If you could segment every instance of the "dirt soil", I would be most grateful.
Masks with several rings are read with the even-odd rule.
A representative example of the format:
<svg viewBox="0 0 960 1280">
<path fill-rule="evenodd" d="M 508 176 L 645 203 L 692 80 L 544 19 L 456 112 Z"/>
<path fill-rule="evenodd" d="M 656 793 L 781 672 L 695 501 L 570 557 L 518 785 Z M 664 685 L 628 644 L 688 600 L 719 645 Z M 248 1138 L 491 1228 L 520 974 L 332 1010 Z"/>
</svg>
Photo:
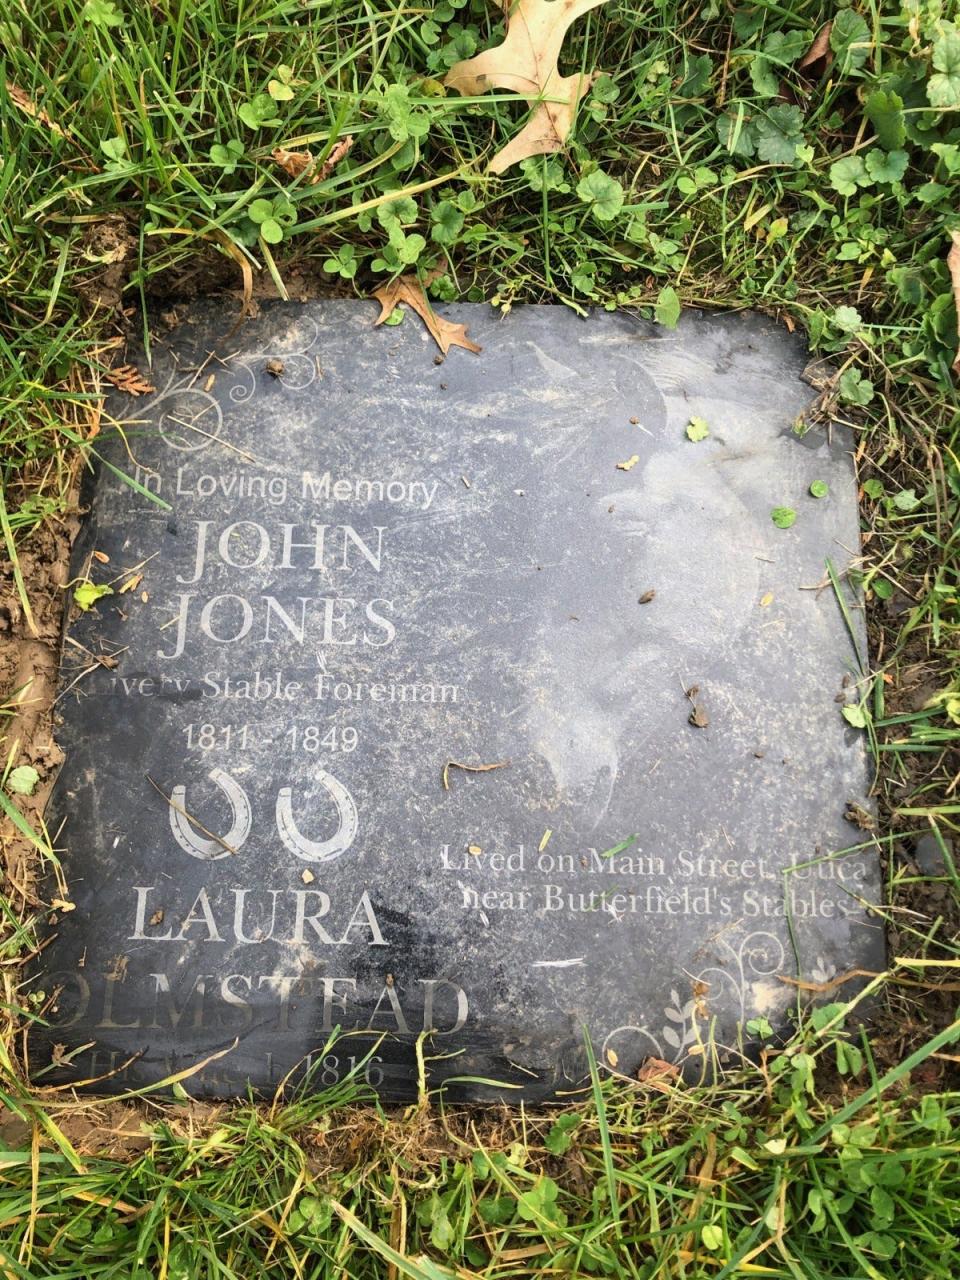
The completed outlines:
<svg viewBox="0 0 960 1280">
<path fill-rule="evenodd" d="M 72 515 L 45 522 L 18 547 L 19 561 L 31 607 L 30 615 L 23 609 L 9 560 L 0 561 L 0 708 L 9 715 L 0 738 L 4 762 L 12 756 L 16 765 L 33 765 L 40 777 L 33 795 L 11 797 L 29 825 L 42 831 L 42 816 L 62 755 L 55 739 L 55 701 L 66 584 L 69 580 L 69 554 L 79 522 L 75 495 L 71 501 Z M 29 917 L 43 906 L 38 891 L 39 858 L 32 842 L 4 822 L 0 829 L 6 896 L 21 917 Z"/>
</svg>

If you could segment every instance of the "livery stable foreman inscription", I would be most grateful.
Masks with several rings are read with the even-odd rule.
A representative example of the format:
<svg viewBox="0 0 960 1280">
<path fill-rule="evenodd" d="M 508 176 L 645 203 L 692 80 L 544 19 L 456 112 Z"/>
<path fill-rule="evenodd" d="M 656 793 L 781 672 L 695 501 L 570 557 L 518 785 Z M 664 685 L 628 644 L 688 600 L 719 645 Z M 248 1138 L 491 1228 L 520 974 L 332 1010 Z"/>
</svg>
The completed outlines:
<svg viewBox="0 0 960 1280">
<path fill-rule="evenodd" d="M 217 307 L 193 310 L 154 356 L 152 394 L 111 404 L 119 429 L 102 435 L 74 572 L 113 589 L 71 624 L 63 658 L 60 735 L 66 754 L 51 813 L 74 910 L 61 913 L 39 975 L 49 1025 L 30 1034 L 34 1077 L 124 1090 L 206 1062 L 186 1083 L 197 1094 L 228 1095 L 307 1079 L 314 1088 L 355 1075 L 392 1098 L 415 1094 L 421 1055 L 430 1084 L 453 1098 L 554 1098 L 583 1084 L 587 1032 L 605 1069 L 632 1075 L 649 1056 L 698 1072 L 749 1051 L 752 1018 L 785 1028 L 807 982 L 882 964 L 876 853 L 842 815 L 869 785 L 861 736 L 845 725 L 836 695 L 856 699 L 857 654 L 824 571 L 828 558 L 842 571 L 859 550 L 855 490 L 846 436 L 793 430 L 808 399 L 801 344 L 759 316 L 687 317 L 675 333 L 605 313 L 582 320 L 561 308 L 453 309 L 485 348 L 479 357 L 457 350 L 442 365 L 416 323 L 375 330 L 364 302 L 271 306 L 234 334 Z M 783 504 L 799 510 L 792 529 L 775 528 L 769 510 Z M 705 418 L 710 436 L 694 444 L 685 432 L 692 416 Z M 808 497 L 813 480 L 830 484 L 826 500 Z"/>
</svg>

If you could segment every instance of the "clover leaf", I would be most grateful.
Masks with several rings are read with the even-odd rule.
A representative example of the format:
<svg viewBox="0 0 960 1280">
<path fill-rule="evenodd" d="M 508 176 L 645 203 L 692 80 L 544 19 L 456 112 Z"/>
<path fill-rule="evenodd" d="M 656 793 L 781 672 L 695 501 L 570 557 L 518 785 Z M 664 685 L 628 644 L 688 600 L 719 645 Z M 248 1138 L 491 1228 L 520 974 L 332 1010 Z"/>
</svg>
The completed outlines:
<svg viewBox="0 0 960 1280">
<path fill-rule="evenodd" d="M 709 436 L 709 429 L 708 425 L 704 419 L 700 417 L 695 416 L 690 418 L 686 431 L 687 438 L 692 442 L 699 442 L 705 439 Z"/>
<path fill-rule="evenodd" d="M 590 206 L 591 210 L 597 218 L 603 221 L 610 221 L 618 215 L 624 203 L 626 193 L 618 180 L 598 169 L 582 178 L 575 189 L 580 199 Z"/>
<path fill-rule="evenodd" d="M 296 210 L 292 203 L 281 196 L 272 200 L 261 197 L 252 201 L 246 212 L 249 219 L 256 226 L 258 235 L 268 244 L 280 244 L 284 237 L 284 227 L 293 225 L 296 220 Z"/>
<path fill-rule="evenodd" d="M 276 115 L 276 107 L 272 98 L 267 94 L 262 93 L 257 95 L 252 99 L 240 104 L 237 113 L 242 122 L 252 129 L 258 129 L 262 127 L 276 127 L 282 123 L 280 117 Z"/>
<path fill-rule="evenodd" d="M 335 257 L 331 256 L 323 262 L 323 270 L 329 273 L 336 274 L 345 279 L 351 279 L 355 277 L 359 265 L 356 255 L 356 249 L 351 245 L 347 244 L 339 246 Z"/>
<path fill-rule="evenodd" d="M 802 143 L 802 114 L 797 106 L 780 104 L 770 108 L 758 116 L 754 124 L 757 154 L 761 161 L 772 164 L 791 164 L 796 160 L 798 148 Z"/>
<path fill-rule="evenodd" d="M 464 224 L 464 215 L 453 201 L 447 200 L 441 200 L 431 211 L 431 217 L 433 224 L 431 232 L 431 239 L 437 243 L 444 245 L 453 245 L 457 241 Z"/>
<path fill-rule="evenodd" d="M 833 325 L 842 332 L 853 334 L 863 327 L 862 319 L 857 309 L 847 305 L 842 305 L 835 308 L 832 318 Z"/>
<path fill-rule="evenodd" d="M 218 165 L 227 176 L 236 170 L 238 161 L 242 157 L 244 150 L 243 144 L 239 140 L 231 139 L 224 144 L 216 143 L 210 149 L 210 158 L 212 163 Z"/>
<path fill-rule="evenodd" d="M 902 150 L 897 150 L 886 152 L 878 148 L 872 148 L 865 157 L 865 166 L 868 173 L 875 182 L 882 183 L 892 183 L 901 180 L 905 175 L 908 165 L 908 154 Z"/>
<path fill-rule="evenodd" d="M 863 377 L 859 369 L 851 368 L 844 371 L 839 380 L 839 391 L 841 400 L 847 403 L 864 407 L 872 401 L 874 394 L 874 386 L 871 380 Z"/>
<path fill-rule="evenodd" d="M 94 26 L 103 30 L 122 26 L 124 21 L 113 0 L 86 0 L 82 12 L 83 20 L 89 22 Z"/>
<path fill-rule="evenodd" d="M 290 84 L 293 78 L 293 70 L 288 66 L 281 64 L 277 69 L 277 77 L 269 80 L 267 88 L 269 96 L 275 101 L 288 101 L 294 98 L 294 91 Z"/>
<path fill-rule="evenodd" d="M 96 584 L 88 580 L 83 580 L 74 589 L 74 601 L 83 612 L 89 611 L 98 600 L 105 596 L 113 594 L 112 588 L 105 584 Z"/>
<path fill-rule="evenodd" d="M 843 157 L 832 164 L 829 172 L 830 184 L 841 196 L 850 196 L 854 195 L 858 187 L 871 186 L 873 179 L 867 170 L 864 160 L 860 155 Z"/>
<path fill-rule="evenodd" d="M 931 75 L 927 85 L 927 97 L 932 106 L 943 109 L 960 108 L 960 33 L 952 23 L 944 23 L 942 32 L 933 43 L 932 62 L 938 73 Z"/>
<path fill-rule="evenodd" d="M 12 794 L 32 795 L 39 779 L 39 775 L 36 769 L 28 765 L 15 767 L 9 774 L 6 781 L 8 791 Z"/>
</svg>

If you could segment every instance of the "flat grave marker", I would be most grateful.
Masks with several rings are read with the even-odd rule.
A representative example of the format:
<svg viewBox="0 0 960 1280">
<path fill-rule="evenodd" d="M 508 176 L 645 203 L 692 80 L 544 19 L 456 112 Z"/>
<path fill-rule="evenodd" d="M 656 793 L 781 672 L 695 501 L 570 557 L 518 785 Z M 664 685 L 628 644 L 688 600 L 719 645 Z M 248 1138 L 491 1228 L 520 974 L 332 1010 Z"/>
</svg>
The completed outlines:
<svg viewBox="0 0 960 1280">
<path fill-rule="evenodd" d="M 448 1098 L 552 1098 L 578 1088 L 586 1075 L 585 1028 L 605 1069 L 633 1076 L 648 1056 L 693 1069 L 735 1057 L 754 1018 L 782 1028 L 799 997 L 791 976 L 823 983 L 841 971 L 882 965 L 878 858 L 843 816 L 849 803 L 868 804 L 864 736 L 845 723 L 836 696 L 855 701 L 861 614 L 851 600 L 852 638 L 824 571 L 829 558 L 840 573 L 859 552 L 855 485 L 846 435 L 793 429 L 809 400 L 803 344 L 758 315 L 686 316 L 675 333 L 610 313 L 582 319 L 561 308 L 449 308 L 484 348 L 480 357 L 455 349 L 442 365 L 416 319 L 374 330 L 371 303 L 274 304 L 236 331 L 217 305 L 194 307 L 155 349 L 152 394 L 111 404 L 123 434 L 105 430 L 73 571 L 112 589 L 71 623 L 63 660 L 60 740 L 67 754 L 50 813 L 75 909 L 60 916 L 38 983 L 52 996 L 49 1029 L 32 1033 L 31 1069 L 39 1082 L 94 1079 L 116 1092 L 210 1061 L 184 1084 L 199 1094 L 272 1093 L 284 1079 L 327 1085 L 354 1071 L 389 1098 L 416 1094 L 418 1051 Z M 788 529 L 770 518 L 777 506 L 797 511 Z"/>
</svg>

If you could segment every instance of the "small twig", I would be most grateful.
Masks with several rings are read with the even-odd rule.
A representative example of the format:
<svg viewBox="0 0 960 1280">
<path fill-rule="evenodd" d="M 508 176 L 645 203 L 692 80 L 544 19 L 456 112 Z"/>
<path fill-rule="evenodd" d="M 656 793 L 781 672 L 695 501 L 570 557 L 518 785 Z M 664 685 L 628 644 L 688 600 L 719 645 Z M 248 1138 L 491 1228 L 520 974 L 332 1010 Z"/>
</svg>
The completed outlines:
<svg viewBox="0 0 960 1280">
<path fill-rule="evenodd" d="M 443 766 L 442 777 L 443 790 L 449 791 L 449 768 L 455 768 L 469 772 L 486 772 L 506 767 L 512 762 L 508 760 L 486 764 L 474 765 L 450 760 Z"/>
<path fill-rule="evenodd" d="M 778 975 L 778 981 L 795 987 L 799 990 L 816 993 L 825 993 L 845 984 L 856 977 L 878 978 L 885 975 L 878 972 L 856 969 L 852 969 L 826 982 L 820 983 L 810 982 L 784 975 Z"/>
<path fill-rule="evenodd" d="M 228 852 L 235 855 L 238 851 L 216 834 L 205 827 L 191 814 L 171 799 L 149 775 L 144 775 L 151 784 L 175 811 L 185 817 L 201 831 L 219 844 Z"/>
</svg>

